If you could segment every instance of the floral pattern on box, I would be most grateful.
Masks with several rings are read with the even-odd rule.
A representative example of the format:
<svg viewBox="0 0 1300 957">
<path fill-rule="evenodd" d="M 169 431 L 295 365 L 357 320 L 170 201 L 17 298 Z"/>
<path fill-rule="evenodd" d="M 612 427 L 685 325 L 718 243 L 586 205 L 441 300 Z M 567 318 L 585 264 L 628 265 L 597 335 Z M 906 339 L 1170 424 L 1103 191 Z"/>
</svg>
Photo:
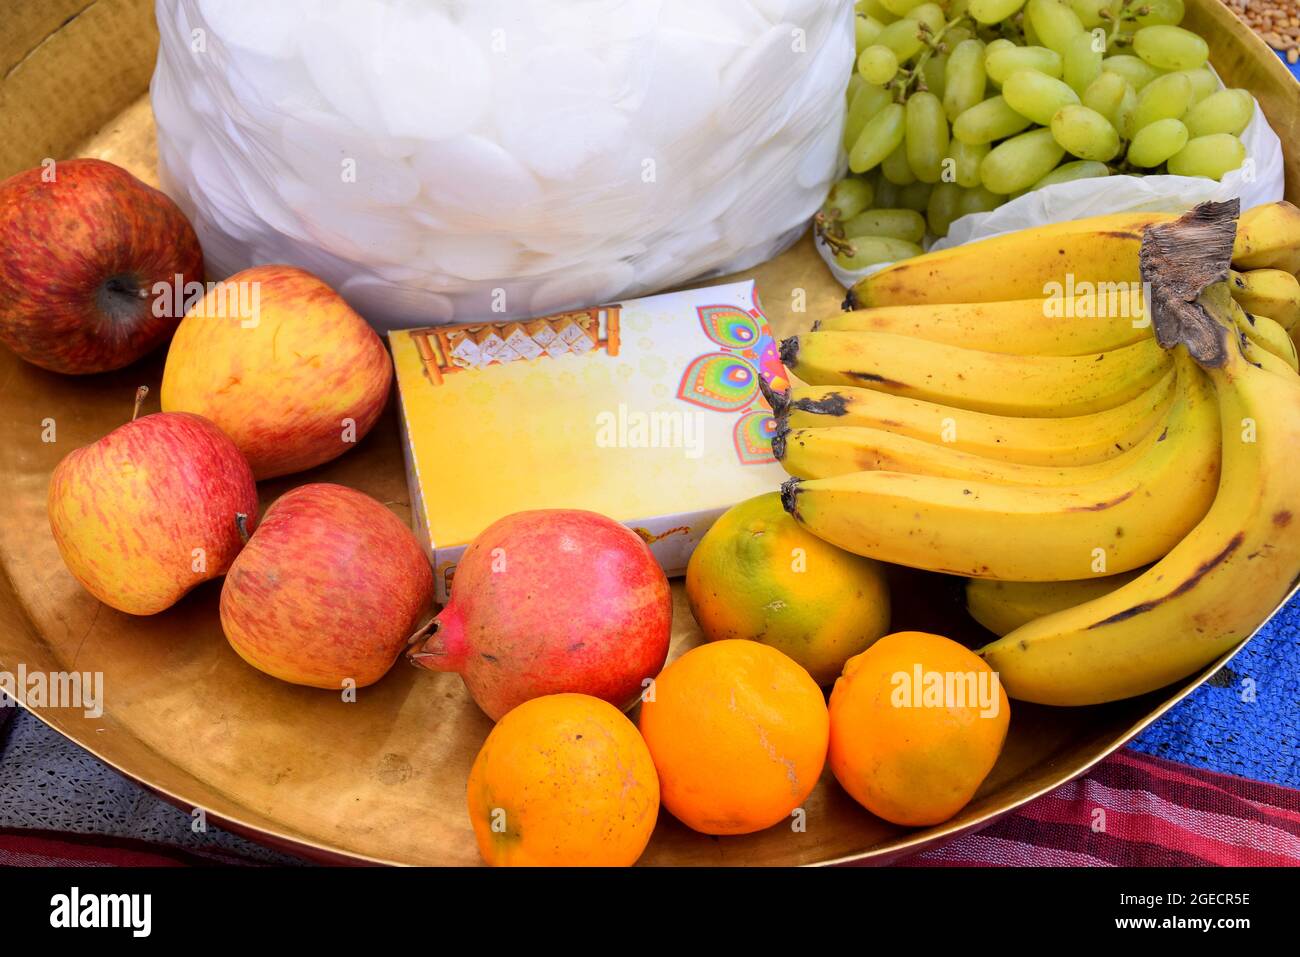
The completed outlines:
<svg viewBox="0 0 1300 957">
<path fill-rule="evenodd" d="M 678 399 L 712 411 L 737 415 L 733 436 L 736 454 L 742 465 L 774 463 L 771 445 L 777 423 L 759 388 L 760 377 L 773 391 L 784 391 L 789 385 L 787 373 L 779 358 L 777 344 L 755 297 L 755 307 L 748 311 L 734 305 L 710 305 L 696 308 L 705 335 L 722 349 L 699 356 L 690 363 L 684 373 L 678 391 Z"/>
</svg>

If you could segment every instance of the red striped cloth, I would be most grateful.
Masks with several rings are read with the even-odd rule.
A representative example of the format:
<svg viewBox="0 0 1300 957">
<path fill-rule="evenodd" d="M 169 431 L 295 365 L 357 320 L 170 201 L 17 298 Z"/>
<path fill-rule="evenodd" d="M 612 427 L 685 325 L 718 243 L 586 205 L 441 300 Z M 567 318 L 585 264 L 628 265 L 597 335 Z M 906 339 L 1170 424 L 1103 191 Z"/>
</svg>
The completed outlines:
<svg viewBox="0 0 1300 957">
<path fill-rule="evenodd" d="M 901 862 L 905 866 L 1142 866 L 1170 867 L 1300 865 L 1300 791 L 1195 768 L 1125 749 L 1108 759 L 1083 778 L 1066 784 L 985 829 Z M 88 866 L 174 866 L 253 863 L 233 855 L 194 853 L 174 847 L 100 837 L 25 831 L 0 831 L 0 866 L 59 865 Z"/>
<path fill-rule="evenodd" d="M 1124 749 L 1082 778 L 1064 785 L 975 834 L 966 835 L 941 848 L 923 852 L 902 863 L 908 866 L 1149 866 L 1157 867 L 1240 866 L 1300 866 L 1300 791 L 1192 767 Z"/>
<path fill-rule="evenodd" d="M 168 845 L 102 835 L 89 835 L 21 829 L 2 829 L 0 833 L 0 867 L 102 867 L 125 866 L 170 867 L 227 865 L 256 865 L 260 863 L 248 860 L 238 855 L 212 851 L 197 852 Z"/>
</svg>

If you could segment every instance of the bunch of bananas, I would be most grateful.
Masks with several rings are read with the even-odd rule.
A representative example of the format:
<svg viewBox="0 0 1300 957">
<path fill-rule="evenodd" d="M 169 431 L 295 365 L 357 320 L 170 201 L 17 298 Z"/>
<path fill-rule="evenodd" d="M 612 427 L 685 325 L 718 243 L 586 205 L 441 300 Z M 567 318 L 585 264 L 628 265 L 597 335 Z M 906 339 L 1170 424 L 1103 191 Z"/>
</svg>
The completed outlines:
<svg viewBox="0 0 1300 957">
<path fill-rule="evenodd" d="M 841 313 L 782 343 L 782 359 L 804 385 L 770 397 L 781 424 L 773 449 L 793 478 L 782 487 L 785 507 L 804 527 L 837 546 L 874 559 L 971 578 L 967 602 L 974 615 L 1002 638 L 980 650 L 1014 698 L 1053 705 L 1088 705 L 1150 692 L 1195 672 L 1249 635 L 1294 590 L 1300 572 L 1300 378 L 1293 334 L 1300 334 L 1300 210 L 1286 202 L 1257 207 L 1238 216 L 1236 203 L 1201 206 L 1181 218 L 1153 213 L 1111 215 L 1023 231 L 906 260 L 859 281 Z"/>
</svg>

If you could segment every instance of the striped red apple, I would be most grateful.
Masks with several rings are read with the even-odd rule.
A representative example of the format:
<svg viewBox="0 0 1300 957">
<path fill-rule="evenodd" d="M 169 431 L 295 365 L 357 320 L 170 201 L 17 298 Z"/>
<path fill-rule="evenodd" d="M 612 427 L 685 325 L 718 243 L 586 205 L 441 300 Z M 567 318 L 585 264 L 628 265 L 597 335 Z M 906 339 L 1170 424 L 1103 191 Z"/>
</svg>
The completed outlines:
<svg viewBox="0 0 1300 957">
<path fill-rule="evenodd" d="M 49 522 L 62 559 L 73 575 L 94 597 L 117 610 L 138 615 L 154 614 L 168 608 L 198 584 L 226 573 L 242 545 L 240 514 L 247 530 L 257 526 L 258 495 L 249 465 L 230 439 L 205 418 L 185 413 L 159 413 L 136 418 L 93 443 L 68 454 L 53 471 L 48 493 Z"/>
<path fill-rule="evenodd" d="M 298 487 L 277 499 L 231 568 L 223 586 L 220 607 L 222 626 L 231 645 L 242 658 L 263 672 L 292 683 L 330 689 L 360 688 L 375 682 L 387 672 L 431 608 L 434 582 L 430 565 L 410 528 L 381 503 L 358 491 L 334 484 L 316 483 Z"/>
<path fill-rule="evenodd" d="M 349 449 L 371 429 L 385 406 L 392 376 L 392 363 L 379 336 L 333 289 L 310 273 L 292 266 L 272 265 L 247 269 L 214 286 L 186 315 L 173 338 L 164 370 L 161 399 L 164 411 L 188 411 L 208 417 L 226 432 L 247 457 L 258 480 L 303 471 L 333 459 Z"/>
<path fill-rule="evenodd" d="M 94 159 L 72 159 L 24 171 L 0 182 L 0 340 L 26 361 L 55 372 L 75 374 L 97 373 L 124 367 L 166 341 L 181 319 L 172 297 L 158 292 L 203 282 L 203 257 L 195 232 L 176 204 L 117 165 Z"/>
</svg>

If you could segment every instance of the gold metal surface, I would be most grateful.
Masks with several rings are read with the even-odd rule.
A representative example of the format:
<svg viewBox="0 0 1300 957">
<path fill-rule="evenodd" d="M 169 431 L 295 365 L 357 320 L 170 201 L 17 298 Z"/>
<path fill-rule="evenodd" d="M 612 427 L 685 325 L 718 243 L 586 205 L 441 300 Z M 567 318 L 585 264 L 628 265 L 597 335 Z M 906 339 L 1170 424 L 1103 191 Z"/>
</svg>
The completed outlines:
<svg viewBox="0 0 1300 957">
<path fill-rule="evenodd" d="M 184 807 L 197 807 L 241 831 L 329 859 L 420 864 L 478 864 L 465 804 L 465 777 L 490 724 L 467 696 L 458 676 L 417 672 L 401 663 L 383 680 L 346 704 L 332 694 L 281 683 L 246 666 L 224 641 L 216 614 L 220 582 L 205 584 L 163 615 L 136 619 L 98 604 L 75 583 L 59 559 L 46 519 L 45 488 L 56 461 L 129 419 L 136 386 L 160 384 L 161 354 L 119 373 L 86 378 L 63 377 L 28 366 L 4 350 L 0 362 L 0 669 L 103 671 L 106 709 L 98 720 L 74 710 L 40 709 L 37 716 L 105 761 Z M 805 864 L 860 859 L 881 863 L 978 827 L 1083 772 L 1153 721 L 1212 673 L 1212 669 L 1169 690 L 1103 707 L 1060 709 L 1014 703 L 1010 735 L 999 762 L 970 805 L 944 825 L 913 831 L 885 824 L 854 803 L 827 774 L 806 803 L 807 829 L 801 834 L 780 826 L 748 837 L 708 838 L 693 833 L 664 813 L 643 864 Z M 157 39 L 140 33 L 148 0 L 64 2 L 68 15 L 87 7 L 60 28 L 53 4 L 0 0 L 0 115 L 5 131 L 43 129 L 23 142 L 0 136 L 0 176 L 39 162 L 48 152 L 108 158 L 155 183 L 152 117 L 142 90 L 148 63 L 121 63 L 122 43 L 146 58 Z M 1286 143 L 1294 143 L 1299 89 L 1271 53 L 1214 0 L 1191 0 L 1189 19 L 1210 41 L 1214 61 L 1229 83 L 1249 83 Z M 773 328 L 783 336 L 804 328 L 813 317 L 837 309 L 843 295 L 805 237 L 793 250 L 753 271 Z M 371 435 L 346 457 L 312 472 L 261 484 L 263 507 L 293 485 L 324 479 L 358 487 L 410 519 L 395 414 L 391 406 Z M 899 570 L 895 584 L 895 626 L 933 630 L 975 643 L 982 635 L 962 610 L 959 587 L 950 579 Z M 699 641 L 680 582 L 675 582 L 674 656 Z M 109 16 L 118 29 L 101 34 L 77 24 L 88 16 Z M 1288 157 L 1288 195 L 1295 202 L 1300 185 L 1296 157 Z M 57 89 L 66 89 L 58 112 L 43 114 Z M 57 442 L 41 441 L 46 419 L 56 422 Z M 802 289 L 806 311 L 793 311 Z M 77 84 L 95 93 L 78 100 Z M 47 87 L 31 78 L 43 70 Z"/>
</svg>

